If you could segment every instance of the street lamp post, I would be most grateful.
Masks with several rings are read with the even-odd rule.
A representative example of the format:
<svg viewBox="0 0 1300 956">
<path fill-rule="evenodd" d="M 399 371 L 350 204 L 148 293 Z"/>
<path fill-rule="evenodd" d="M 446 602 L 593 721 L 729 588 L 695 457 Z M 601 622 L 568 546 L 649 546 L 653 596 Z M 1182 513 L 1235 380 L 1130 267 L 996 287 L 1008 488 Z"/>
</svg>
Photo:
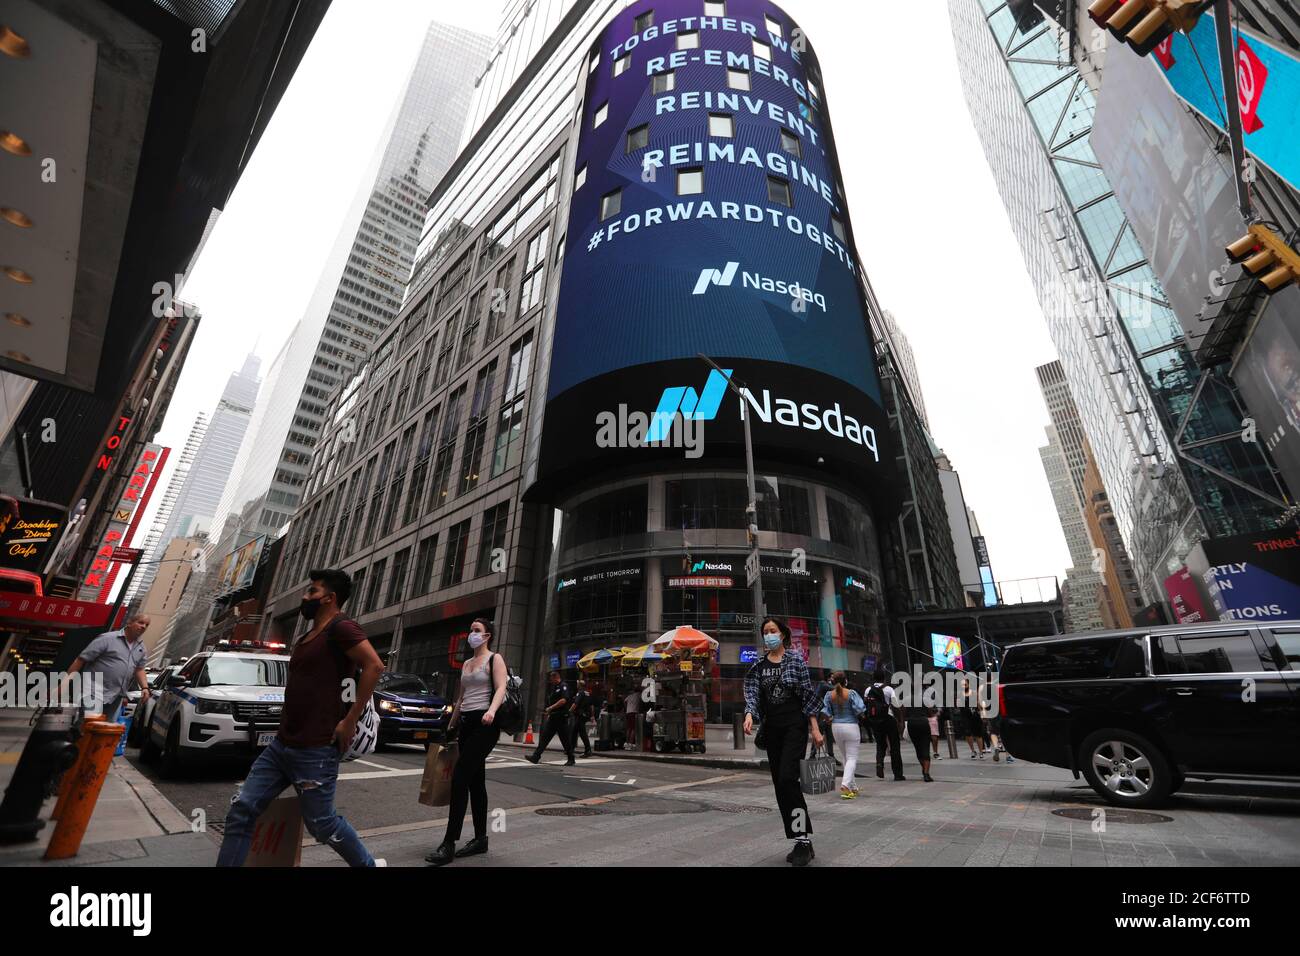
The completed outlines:
<svg viewBox="0 0 1300 956">
<path fill-rule="evenodd" d="M 765 611 L 757 533 L 757 495 L 751 431 L 749 415 L 744 414 L 743 383 L 738 383 L 709 357 L 701 353 L 698 357 L 725 378 L 729 390 L 734 392 L 742 404 L 741 408 L 744 433 L 748 496 L 746 511 L 747 521 L 747 535 L 750 548 L 746 569 L 752 589 L 755 629 L 759 628 Z"/>
</svg>

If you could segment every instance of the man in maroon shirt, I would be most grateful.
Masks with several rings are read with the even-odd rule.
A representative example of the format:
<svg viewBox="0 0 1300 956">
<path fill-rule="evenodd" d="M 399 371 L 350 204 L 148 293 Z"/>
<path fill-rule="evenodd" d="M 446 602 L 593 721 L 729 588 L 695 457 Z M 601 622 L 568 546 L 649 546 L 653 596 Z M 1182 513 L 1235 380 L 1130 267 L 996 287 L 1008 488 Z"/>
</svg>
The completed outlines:
<svg viewBox="0 0 1300 956">
<path fill-rule="evenodd" d="M 257 818 L 285 788 L 292 784 L 299 796 L 306 829 L 319 841 L 326 842 L 352 866 L 376 866 L 354 829 L 334 811 L 334 797 L 340 759 L 347 750 L 384 666 L 360 627 L 342 614 L 341 607 L 351 594 L 351 578 L 342 570 L 310 570 L 310 585 L 304 593 L 299 613 L 313 623 L 309 631 L 294 644 L 289 664 L 284 706 L 277 738 L 258 756 L 228 812 L 217 866 L 241 866 L 247 856 Z"/>
</svg>

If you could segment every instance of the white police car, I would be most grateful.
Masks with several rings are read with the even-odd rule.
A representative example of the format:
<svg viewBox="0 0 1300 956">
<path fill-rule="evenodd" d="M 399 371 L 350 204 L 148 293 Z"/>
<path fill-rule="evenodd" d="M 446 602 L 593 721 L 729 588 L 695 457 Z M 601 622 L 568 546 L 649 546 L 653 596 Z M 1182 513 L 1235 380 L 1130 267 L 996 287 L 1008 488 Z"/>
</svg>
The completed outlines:
<svg viewBox="0 0 1300 956">
<path fill-rule="evenodd" d="M 275 737 L 283 708 L 289 655 L 251 650 L 201 652 L 190 659 L 178 672 L 167 679 L 165 689 L 150 714 L 141 751 L 142 759 L 149 760 L 161 755 L 163 775 L 176 774 L 184 765 L 223 758 L 251 759 Z"/>
</svg>

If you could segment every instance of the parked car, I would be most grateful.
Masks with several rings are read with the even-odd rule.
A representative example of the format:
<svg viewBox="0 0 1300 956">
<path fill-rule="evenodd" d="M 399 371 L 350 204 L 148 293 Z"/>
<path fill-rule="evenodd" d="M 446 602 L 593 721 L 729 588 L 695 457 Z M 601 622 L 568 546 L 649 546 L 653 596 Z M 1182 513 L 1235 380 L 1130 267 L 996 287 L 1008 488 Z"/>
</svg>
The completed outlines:
<svg viewBox="0 0 1300 956">
<path fill-rule="evenodd" d="M 380 721 L 379 744 L 400 743 L 423 744 L 427 750 L 430 743 L 443 739 L 452 708 L 442 697 L 432 692 L 423 679 L 416 675 L 384 672 L 381 677 L 373 696 L 374 705 Z"/>
<path fill-rule="evenodd" d="M 141 750 L 141 759 L 148 760 L 161 756 L 163 775 L 174 775 L 187 765 L 225 757 L 251 760 L 276 736 L 283 707 L 289 655 L 248 650 L 243 652 L 202 652 L 191 657 L 177 672 L 166 679 L 164 693 L 151 711 Z"/>
<path fill-rule="evenodd" d="M 1085 777 L 1097 793 L 1115 806 L 1155 807 L 1182 787 L 1186 778 L 1300 780 L 1300 621 L 1266 623 L 1221 622 L 1029 639 L 1006 650 L 1000 676 L 999 701 L 1003 742 L 1014 757 L 1064 768 Z"/>
<path fill-rule="evenodd" d="M 166 681 L 169 676 L 178 672 L 182 665 L 176 664 L 158 671 L 148 671 L 150 696 L 141 706 L 139 702 L 140 692 L 134 692 L 134 706 L 133 719 L 127 742 L 129 746 L 138 747 L 142 745 L 149 720 L 158 701 L 166 690 Z"/>
</svg>

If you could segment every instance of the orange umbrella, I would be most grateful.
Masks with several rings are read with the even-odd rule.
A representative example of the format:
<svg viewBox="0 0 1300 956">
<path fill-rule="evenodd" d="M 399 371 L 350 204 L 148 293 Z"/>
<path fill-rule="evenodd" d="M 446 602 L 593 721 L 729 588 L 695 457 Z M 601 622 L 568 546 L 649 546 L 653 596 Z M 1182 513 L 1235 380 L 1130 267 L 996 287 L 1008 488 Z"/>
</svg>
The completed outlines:
<svg viewBox="0 0 1300 956">
<path fill-rule="evenodd" d="M 719 646 L 719 642 L 703 632 L 688 626 L 681 626 L 665 633 L 650 645 L 662 653 L 677 651 L 692 655 L 702 656 L 712 654 Z"/>
</svg>

